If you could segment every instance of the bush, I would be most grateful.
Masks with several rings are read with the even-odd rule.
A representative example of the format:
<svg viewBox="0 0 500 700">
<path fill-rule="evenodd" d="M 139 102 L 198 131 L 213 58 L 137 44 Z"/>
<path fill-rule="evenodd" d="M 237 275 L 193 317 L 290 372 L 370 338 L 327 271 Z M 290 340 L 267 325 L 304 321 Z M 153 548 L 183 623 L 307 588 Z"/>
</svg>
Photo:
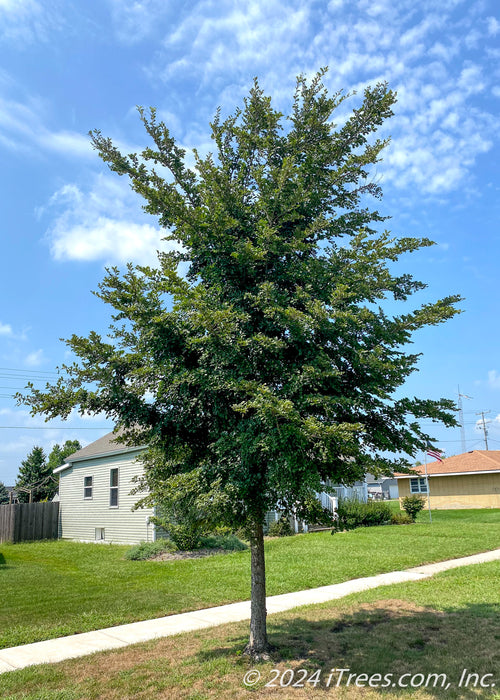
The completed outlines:
<svg viewBox="0 0 500 700">
<path fill-rule="evenodd" d="M 396 525 L 410 524 L 414 522 L 411 518 L 407 513 L 396 512 L 392 514 L 391 520 L 391 524 Z"/>
<path fill-rule="evenodd" d="M 268 531 L 268 536 L 275 537 L 281 537 L 290 536 L 295 534 L 291 526 L 288 518 L 282 517 L 277 521 L 271 524 Z"/>
<path fill-rule="evenodd" d="M 219 534 L 215 534 L 207 536 L 201 538 L 201 547 L 209 549 L 222 549 L 228 551 L 240 551 L 248 549 L 248 545 L 243 542 L 234 534 L 227 534 L 223 535 Z"/>
<path fill-rule="evenodd" d="M 407 496 L 402 500 L 402 506 L 408 516 L 411 518 L 412 522 L 415 522 L 416 517 L 421 510 L 423 510 L 425 503 L 424 499 L 418 495 L 413 495 Z"/>
<path fill-rule="evenodd" d="M 124 555 L 127 560 L 146 560 L 154 557 L 164 552 L 173 552 L 177 549 L 175 545 L 172 541 L 164 539 L 160 539 L 153 542 L 147 542 L 143 541 L 129 549 Z"/>
<path fill-rule="evenodd" d="M 360 527 L 378 526 L 388 524 L 391 522 L 392 511 L 390 505 L 382 502 L 373 501 L 368 503 L 361 502 L 356 499 L 339 499 L 337 510 L 337 517 L 335 523 L 333 532 L 337 531 L 350 530 Z"/>
<path fill-rule="evenodd" d="M 164 529 L 168 530 L 168 535 L 179 550 L 190 551 L 197 549 L 201 546 L 202 533 L 203 531 L 196 523 L 188 524 L 190 523 L 174 524 L 173 522 L 167 523 L 163 519 L 161 523 Z"/>
</svg>

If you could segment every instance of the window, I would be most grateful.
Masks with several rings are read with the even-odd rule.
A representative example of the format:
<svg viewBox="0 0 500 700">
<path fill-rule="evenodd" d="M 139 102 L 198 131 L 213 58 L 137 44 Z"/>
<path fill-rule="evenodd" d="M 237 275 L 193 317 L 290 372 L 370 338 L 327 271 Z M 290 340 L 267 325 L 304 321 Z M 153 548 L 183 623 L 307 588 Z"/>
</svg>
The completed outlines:
<svg viewBox="0 0 500 700">
<path fill-rule="evenodd" d="M 410 489 L 411 493 L 427 493 L 427 479 L 422 477 L 423 478 L 410 478 Z"/>
<path fill-rule="evenodd" d="M 84 499 L 92 499 L 93 476 L 85 476 L 84 479 Z"/>
<path fill-rule="evenodd" d="M 100 541 L 105 540 L 105 528 L 95 528 L 95 539 L 96 541 Z"/>
<path fill-rule="evenodd" d="M 114 468 L 110 470 L 110 507 L 118 507 L 118 468 Z"/>
</svg>

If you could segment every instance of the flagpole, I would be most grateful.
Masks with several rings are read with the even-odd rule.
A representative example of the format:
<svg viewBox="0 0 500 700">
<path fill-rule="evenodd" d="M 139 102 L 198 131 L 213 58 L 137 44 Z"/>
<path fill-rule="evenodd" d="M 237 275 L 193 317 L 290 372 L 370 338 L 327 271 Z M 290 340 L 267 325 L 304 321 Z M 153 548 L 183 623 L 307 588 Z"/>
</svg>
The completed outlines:
<svg viewBox="0 0 500 700">
<path fill-rule="evenodd" d="M 427 490 L 427 499 L 428 503 L 429 519 L 430 523 L 432 523 L 432 516 L 431 511 L 430 496 L 429 481 L 427 469 L 427 447 L 425 451 L 424 450 L 425 456 L 425 474 Z"/>
</svg>

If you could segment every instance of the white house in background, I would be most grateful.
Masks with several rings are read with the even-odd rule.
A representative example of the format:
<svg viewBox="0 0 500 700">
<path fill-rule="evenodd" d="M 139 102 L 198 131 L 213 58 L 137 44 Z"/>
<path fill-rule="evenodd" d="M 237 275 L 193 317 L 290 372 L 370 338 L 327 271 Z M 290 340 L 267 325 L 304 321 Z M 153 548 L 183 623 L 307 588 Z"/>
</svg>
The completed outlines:
<svg viewBox="0 0 500 700">
<path fill-rule="evenodd" d="M 59 497 L 60 504 L 59 517 L 59 538 L 83 541 L 97 541 L 130 544 L 154 540 L 156 535 L 154 526 L 149 520 L 154 514 L 154 508 L 131 510 L 140 497 L 129 494 L 134 487 L 133 478 L 141 472 L 142 466 L 135 460 L 144 447 L 128 447 L 115 442 L 115 433 L 109 433 L 68 457 L 65 464 L 53 471 L 60 474 Z"/>
<path fill-rule="evenodd" d="M 145 446 L 127 447 L 115 441 L 116 435 L 111 432 L 66 458 L 66 463 L 54 470 L 60 476 L 59 495 L 59 538 L 72 540 L 130 544 L 155 540 L 158 533 L 150 520 L 155 513 L 155 508 L 132 509 L 140 496 L 130 494 L 135 485 L 133 478 L 142 473 L 142 465 L 136 459 Z M 324 493 L 318 494 L 322 505 L 332 511 L 336 509 L 339 497 L 346 498 L 353 497 L 363 501 L 367 500 L 367 484 L 360 482 L 351 487 L 340 486 L 332 488 L 332 494 Z M 267 524 L 279 518 L 279 513 L 274 512 L 268 513 Z M 295 529 L 299 530 L 299 523 L 295 521 Z"/>
</svg>

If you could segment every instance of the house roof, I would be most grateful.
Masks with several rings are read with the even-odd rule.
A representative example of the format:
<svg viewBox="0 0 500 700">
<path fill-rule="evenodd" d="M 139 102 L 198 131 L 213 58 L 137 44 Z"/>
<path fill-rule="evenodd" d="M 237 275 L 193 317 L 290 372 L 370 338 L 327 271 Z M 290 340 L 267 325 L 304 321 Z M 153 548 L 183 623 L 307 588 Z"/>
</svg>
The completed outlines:
<svg viewBox="0 0 500 700">
<path fill-rule="evenodd" d="M 143 449 L 143 446 L 134 446 L 130 447 L 116 441 L 117 433 L 111 432 L 102 437 L 74 453 L 66 458 L 66 462 L 71 463 L 82 460 L 94 458 L 107 455 Z"/>
<path fill-rule="evenodd" d="M 500 471 L 500 450 L 474 450 L 469 452 L 446 458 L 441 462 L 435 461 L 427 464 L 427 474 L 430 476 L 445 475 L 454 475 L 491 472 Z M 420 465 L 411 469 L 414 474 L 425 474 L 425 465 Z M 412 474 L 395 473 L 395 478 L 411 478 Z"/>
</svg>

